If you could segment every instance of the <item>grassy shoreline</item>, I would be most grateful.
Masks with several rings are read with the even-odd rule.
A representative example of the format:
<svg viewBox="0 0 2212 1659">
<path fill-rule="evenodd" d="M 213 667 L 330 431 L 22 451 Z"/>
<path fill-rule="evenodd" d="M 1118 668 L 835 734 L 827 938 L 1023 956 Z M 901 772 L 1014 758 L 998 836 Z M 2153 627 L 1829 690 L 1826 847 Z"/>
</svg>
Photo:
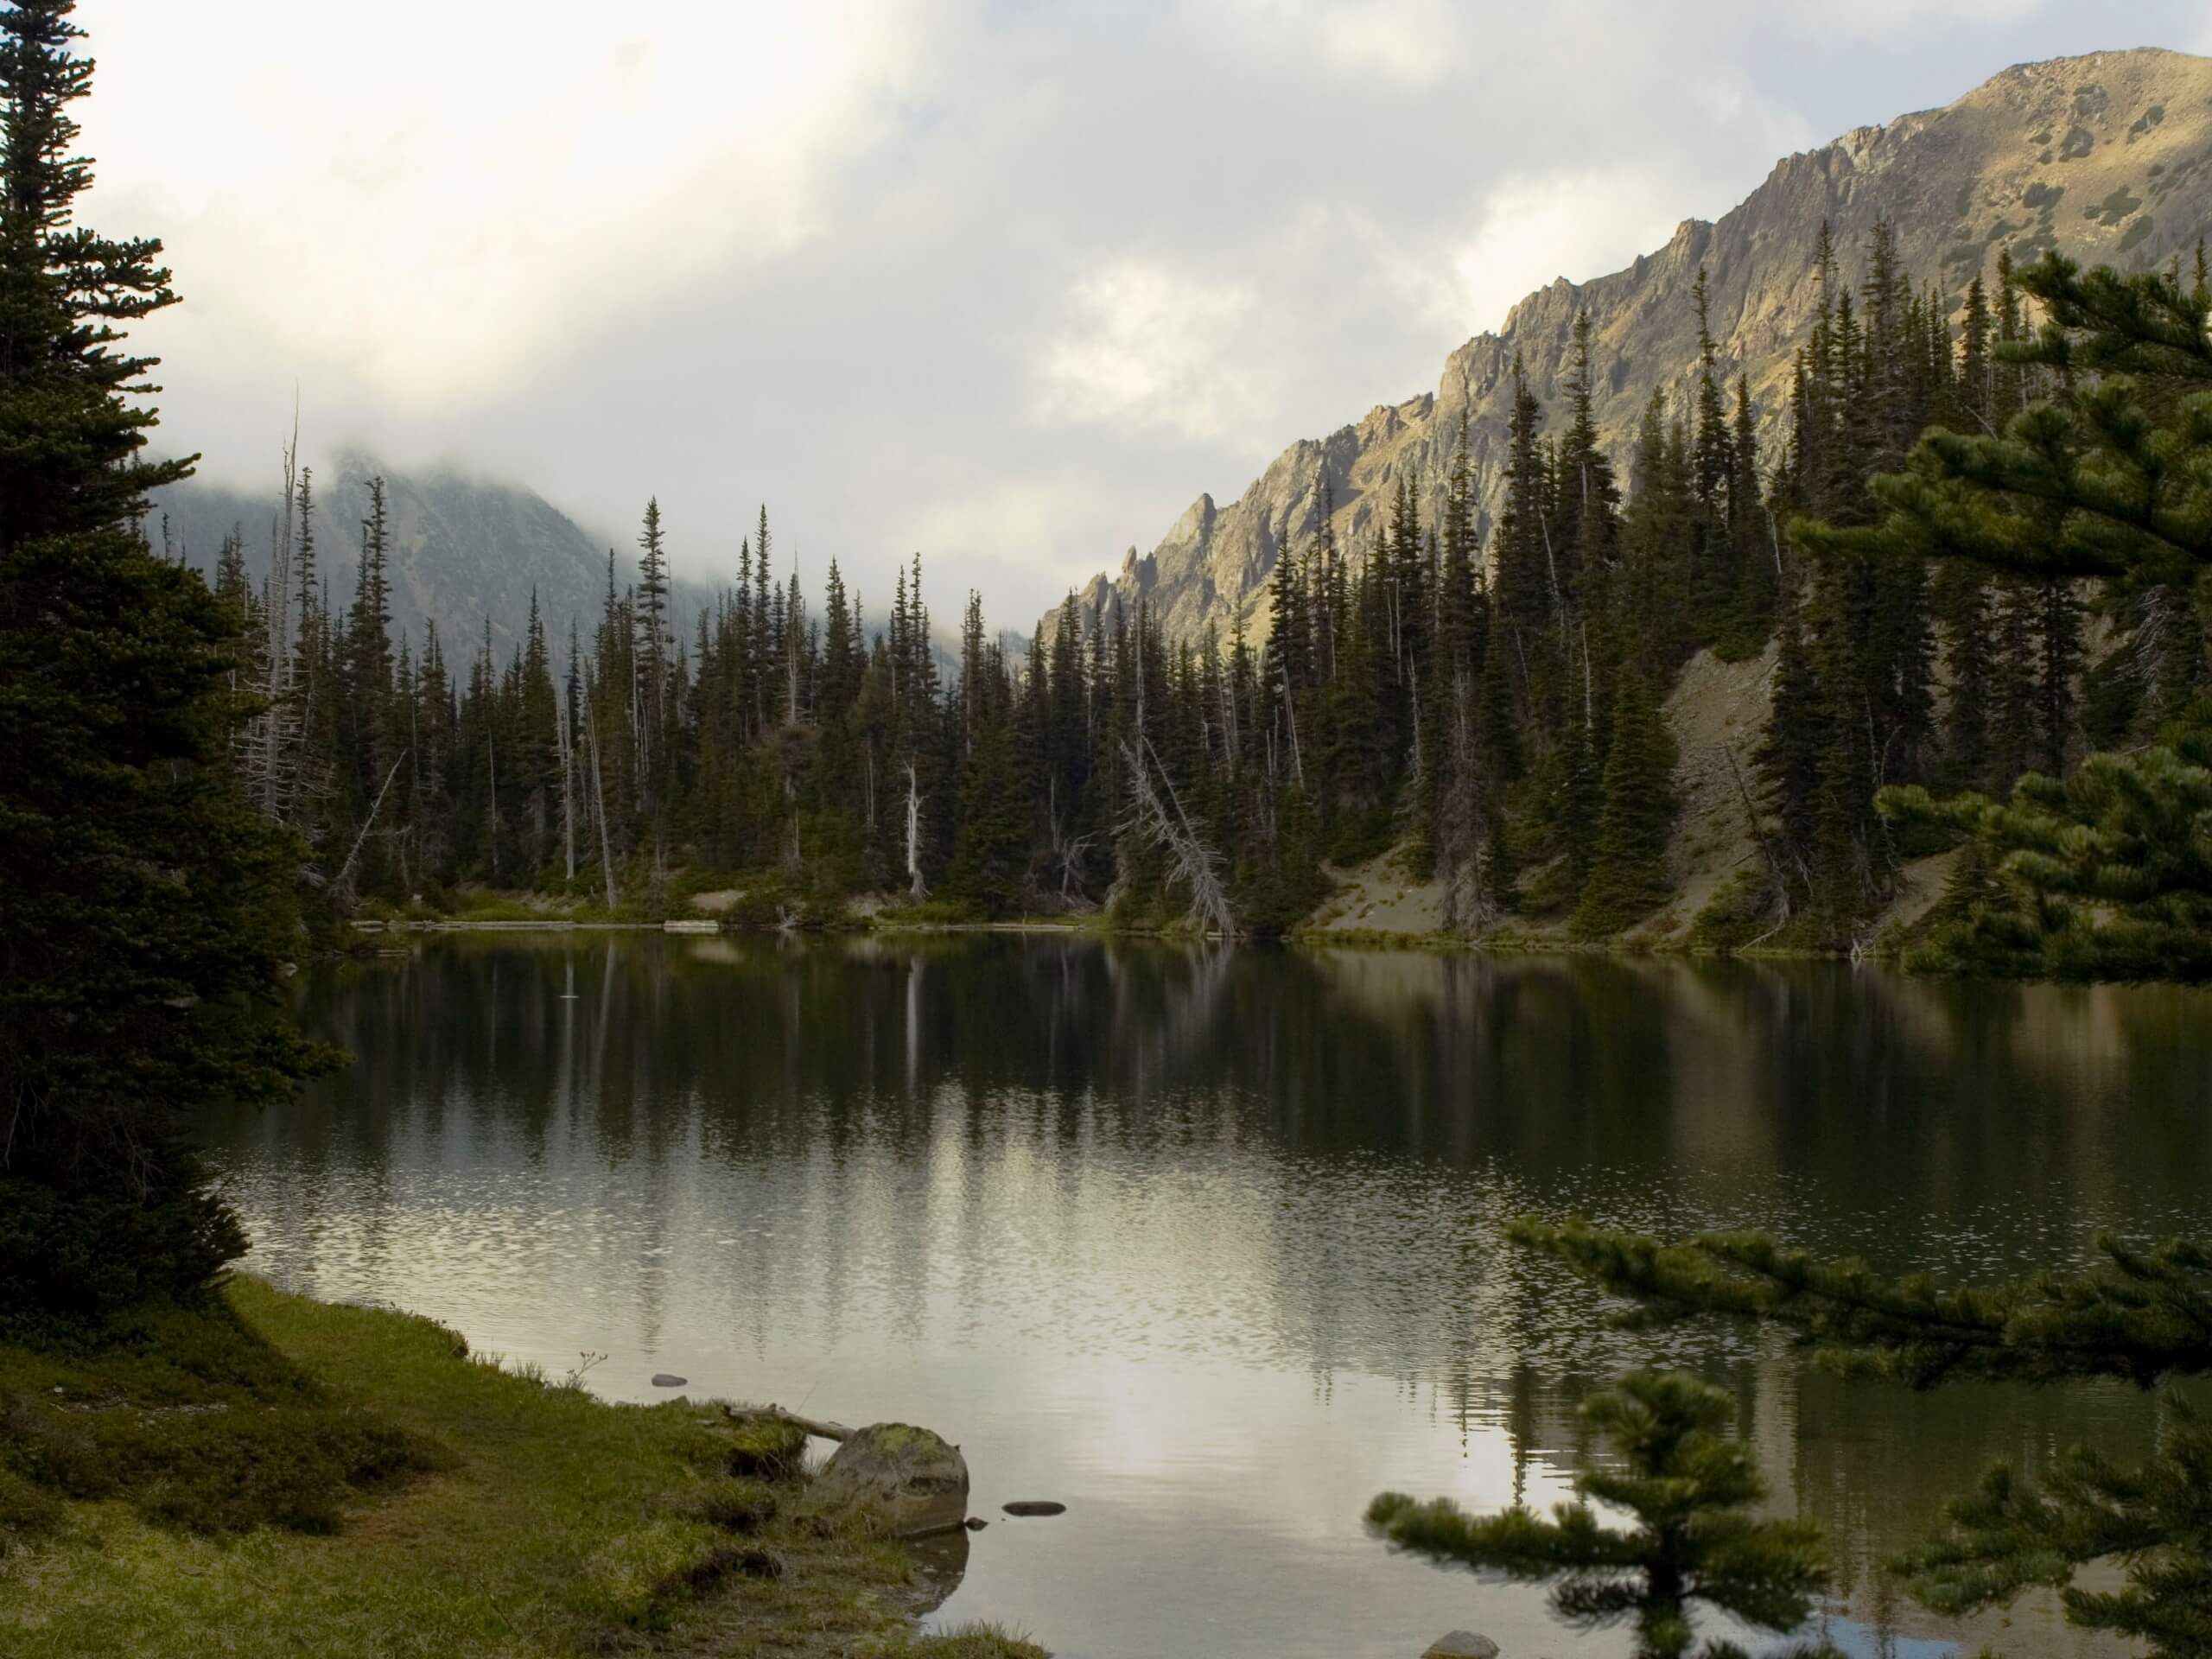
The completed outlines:
<svg viewBox="0 0 2212 1659">
<path fill-rule="evenodd" d="M 0 1656 L 17 1659 L 172 1654 L 540 1656 L 648 1652 L 777 1656 L 882 1655 L 930 1659 L 1042 1659 L 1042 1649 L 988 1630 L 919 1637 L 912 1617 L 925 1598 L 906 1550 L 859 1522 L 812 1512 L 792 1441 L 770 1446 L 707 1402 L 618 1406 L 473 1356 L 452 1331 L 413 1315 L 315 1302 L 241 1277 L 206 1310 L 162 1310 L 124 1338 L 98 1347 L 0 1346 Z"/>
<path fill-rule="evenodd" d="M 1491 954 L 1516 957 L 1565 955 L 1760 961 L 1846 961 L 1849 954 L 1838 950 L 1779 945 L 1727 946 L 1682 938 L 1652 939 L 1634 935 L 1595 942 L 1555 935 L 1507 931 L 1478 938 L 1447 932 L 1304 927 L 1286 933 L 1274 944 L 1305 950 L 1406 951 L 1429 954 Z M 854 919 L 831 927 L 802 927 L 798 932 L 822 936 L 1044 935 L 1191 944 L 1218 938 L 1181 929 L 1116 925 L 1094 915 L 1078 918 L 1028 918 L 995 921 L 912 920 L 889 914 Z M 382 933 L 630 931 L 704 935 L 690 918 L 677 927 L 661 920 L 604 921 L 550 916 L 534 919 L 461 914 L 431 919 L 358 919 L 348 925 L 363 939 Z M 761 922 L 725 921 L 715 932 L 773 934 L 785 931 Z M 1866 959 L 1892 963 L 1899 952 L 1878 944 Z"/>
</svg>

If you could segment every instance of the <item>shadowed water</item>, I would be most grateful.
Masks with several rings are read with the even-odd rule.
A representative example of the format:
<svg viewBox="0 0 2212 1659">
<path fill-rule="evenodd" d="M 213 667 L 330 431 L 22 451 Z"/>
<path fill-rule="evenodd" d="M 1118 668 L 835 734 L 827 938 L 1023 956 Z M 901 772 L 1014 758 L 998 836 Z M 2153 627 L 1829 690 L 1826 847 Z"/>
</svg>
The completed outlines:
<svg viewBox="0 0 2212 1659">
<path fill-rule="evenodd" d="M 435 940 L 369 965 L 318 970 L 302 992 L 308 1024 L 359 1058 L 297 1106 L 210 1126 L 256 1240 L 251 1268 L 317 1295 L 389 1300 L 457 1325 L 476 1346 L 563 1371 L 601 1352 L 588 1380 L 609 1397 L 648 1400 L 654 1371 L 687 1376 L 693 1393 L 779 1402 L 842 1421 L 924 1421 L 964 1446 L 986 1517 L 939 1623 L 989 1617 L 1030 1629 L 1061 1656 L 1414 1656 L 1449 1627 L 1482 1630 L 1514 1656 L 1625 1649 L 1556 1626 L 1541 1593 L 1394 1557 L 1360 1527 L 1364 1502 L 1386 1485 L 1488 1506 L 1562 1497 L 1582 1459 L 1575 1402 L 1633 1363 L 1689 1363 L 1734 1389 L 1780 1512 L 1807 1512 L 1829 1529 L 1848 1583 L 1830 1632 L 1854 1650 L 2113 1652 L 2061 1627 L 2046 1597 L 1967 1630 L 1895 1605 L 1871 1571 L 1993 1457 L 2032 1465 L 2077 1438 L 2136 1454 L 2156 1431 L 2152 1403 L 2119 1389 L 1953 1390 L 1923 1398 L 1834 1382 L 1749 1332 L 1707 1327 L 1635 1339 L 1611 1330 L 1590 1292 L 1501 1239 L 1513 1213 L 1568 1210 L 1659 1230 L 1758 1224 L 1814 1249 L 1976 1277 L 2083 1257 L 2096 1230 L 2212 1232 L 2212 998 L 2197 992 L 1936 985 L 1837 967 L 1120 947 L 1050 937 L 898 944 L 573 934 Z M 1001 1503 L 1060 1499 L 1062 1517 L 1007 1520 Z"/>
</svg>

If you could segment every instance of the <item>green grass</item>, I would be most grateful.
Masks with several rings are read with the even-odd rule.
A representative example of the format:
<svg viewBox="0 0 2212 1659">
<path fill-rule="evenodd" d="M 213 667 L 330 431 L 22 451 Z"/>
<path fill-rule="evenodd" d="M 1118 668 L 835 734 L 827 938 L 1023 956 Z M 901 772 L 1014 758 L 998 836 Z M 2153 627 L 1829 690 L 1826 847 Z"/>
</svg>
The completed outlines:
<svg viewBox="0 0 2212 1659">
<path fill-rule="evenodd" d="M 242 1279 L 209 1309 L 156 1312 L 103 1343 L 60 1352 L 0 1347 L 0 1655 L 10 1659 L 173 1655 L 582 1656 L 640 1649 L 737 1655 L 925 1654 L 941 1659 L 1039 1659 L 1041 1649 L 988 1630 L 918 1639 L 903 1610 L 912 1598 L 909 1558 L 861 1524 L 811 1513 L 788 1433 L 731 1423 L 718 1408 L 678 1400 L 650 1408 L 605 1405 L 582 1392 L 468 1357 L 455 1333 L 423 1319 L 295 1298 Z"/>
</svg>

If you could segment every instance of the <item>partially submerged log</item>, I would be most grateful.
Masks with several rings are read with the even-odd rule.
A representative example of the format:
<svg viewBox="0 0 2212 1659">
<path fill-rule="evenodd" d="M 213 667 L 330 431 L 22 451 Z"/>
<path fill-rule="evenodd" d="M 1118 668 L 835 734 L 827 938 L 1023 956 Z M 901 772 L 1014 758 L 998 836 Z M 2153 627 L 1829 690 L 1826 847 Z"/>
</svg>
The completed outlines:
<svg viewBox="0 0 2212 1659">
<path fill-rule="evenodd" d="M 866 1510 L 895 1536 L 915 1539 L 964 1527 L 970 1478 L 962 1452 L 928 1429 L 898 1423 L 879 1423 L 858 1428 L 803 1416 L 772 1405 L 760 1408 L 723 1408 L 728 1420 L 747 1442 L 767 1441 L 779 1449 L 803 1445 L 799 1436 L 820 1438 L 838 1443 L 838 1449 L 812 1479 L 809 1500 L 820 1510 Z"/>
<path fill-rule="evenodd" d="M 802 1430 L 810 1436 L 842 1442 L 852 1438 L 856 1431 L 840 1424 L 804 1417 L 777 1406 L 741 1408 L 725 1408 L 726 1414 L 733 1421 L 763 1421 L 777 1423 Z"/>
</svg>

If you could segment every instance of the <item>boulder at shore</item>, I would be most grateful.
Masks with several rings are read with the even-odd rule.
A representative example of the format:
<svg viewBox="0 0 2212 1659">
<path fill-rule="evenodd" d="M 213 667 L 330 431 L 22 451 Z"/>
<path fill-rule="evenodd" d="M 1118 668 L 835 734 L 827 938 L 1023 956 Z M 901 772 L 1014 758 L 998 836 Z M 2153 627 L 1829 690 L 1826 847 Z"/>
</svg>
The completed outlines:
<svg viewBox="0 0 2212 1659">
<path fill-rule="evenodd" d="M 968 1469 L 960 1451 L 928 1429 L 887 1422 L 855 1430 L 815 1478 L 810 1495 L 813 1503 L 826 1509 L 867 1509 L 896 1535 L 911 1538 L 962 1527 L 965 1520 L 969 1486 Z"/>
</svg>

